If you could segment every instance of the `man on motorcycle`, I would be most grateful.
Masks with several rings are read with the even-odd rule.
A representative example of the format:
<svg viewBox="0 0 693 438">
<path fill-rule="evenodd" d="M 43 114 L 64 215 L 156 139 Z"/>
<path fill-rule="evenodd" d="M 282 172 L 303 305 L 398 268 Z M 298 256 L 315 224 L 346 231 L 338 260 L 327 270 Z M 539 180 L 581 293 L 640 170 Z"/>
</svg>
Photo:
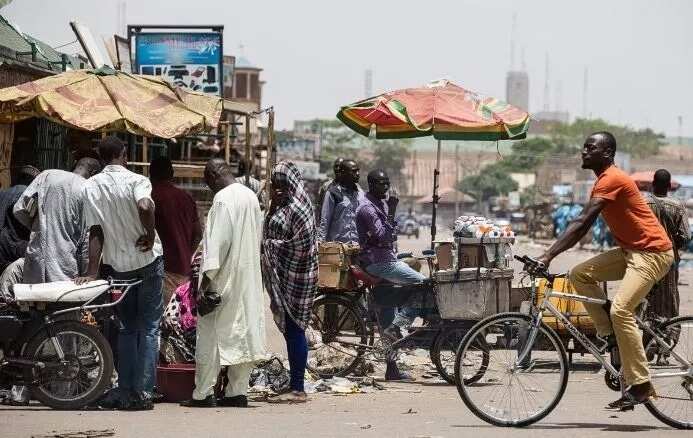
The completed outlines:
<svg viewBox="0 0 693 438">
<path fill-rule="evenodd" d="M 639 303 L 645 298 L 651 287 L 667 273 L 673 260 L 672 243 L 640 193 L 634 181 L 614 164 L 616 141 L 612 134 L 605 132 L 598 132 L 589 136 L 585 141 L 582 152 L 582 168 L 593 170 L 597 178 L 591 194 L 591 198 L 580 215 L 568 225 L 564 233 L 538 260 L 547 266 L 558 255 L 575 245 L 591 228 L 600 212 L 617 240 L 620 247 L 600 254 L 574 267 L 570 273 L 570 280 L 579 294 L 604 299 L 604 293 L 599 283 L 605 281 L 623 280 L 609 310 L 599 305 L 585 303 L 585 307 L 595 323 L 599 336 L 606 339 L 607 348 L 618 344 L 624 380 L 628 388 L 623 397 L 609 404 L 606 408 L 622 410 L 647 401 L 656 394 L 649 380 L 647 361 L 639 331 L 634 316 L 634 312 Z"/>
<path fill-rule="evenodd" d="M 357 210 L 356 217 L 356 223 L 361 251 L 360 256 L 361 264 L 369 274 L 398 285 L 417 284 L 422 283 L 425 277 L 405 263 L 397 259 L 395 245 L 397 240 L 395 214 L 399 200 L 393 196 L 388 196 L 390 185 L 389 178 L 385 171 L 379 169 L 371 171 L 368 175 L 369 192 L 365 196 Z M 400 308 L 389 325 L 385 330 L 385 334 L 394 340 L 402 338 L 401 329 L 410 327 L 414 318 L 420 314 L 420 310 L 413 308 Z M 389 360 L 385 379 L 392 380 L 398 380 L 402 378 L 394 362 Z"/>
</svg>

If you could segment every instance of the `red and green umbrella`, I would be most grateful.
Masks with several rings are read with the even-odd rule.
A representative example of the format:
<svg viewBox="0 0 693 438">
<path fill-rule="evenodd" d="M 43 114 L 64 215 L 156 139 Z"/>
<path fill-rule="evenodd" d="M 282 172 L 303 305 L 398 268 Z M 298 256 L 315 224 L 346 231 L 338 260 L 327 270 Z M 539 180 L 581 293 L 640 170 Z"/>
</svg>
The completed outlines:
<svg viewBox="0 0 693 438">
<path fill-rule="evenodd" d="M 530 118 L 529 114 L 523 110 L 491 97 L 485 97 L 443 79 L 418 88 L 410 88 L 392 91 L 342 107 L 336 117 L 360 135 L 369 136 L 373 128 L 377 139 L 391 139 L 433 136 L 438 142 L 437 159 L 433 185 L 433 206 L 431 231 L 433 243 L 436 232 L 436 214 L 438 197 L 438 179 L 440 164 L 441 140 L 473 140 L 490 141 L 522 139 L 526 137 Z"/>
<path fill-rule="evenodd" d="M 439 140 L 490 140 L 490 141 L 525 138 L 529 124 L 529 113 L 492 97 L 485 97 L 447 81 L 438 81 L 425 86 L 392 91 L 342 107 L 337 116 L 343 122 L 355 131 L 365 136 L 370 135 L 371 129 L 375 127 L 375 137 L 379 139 L 410 138 L 430 135 Z"/>
</svg>

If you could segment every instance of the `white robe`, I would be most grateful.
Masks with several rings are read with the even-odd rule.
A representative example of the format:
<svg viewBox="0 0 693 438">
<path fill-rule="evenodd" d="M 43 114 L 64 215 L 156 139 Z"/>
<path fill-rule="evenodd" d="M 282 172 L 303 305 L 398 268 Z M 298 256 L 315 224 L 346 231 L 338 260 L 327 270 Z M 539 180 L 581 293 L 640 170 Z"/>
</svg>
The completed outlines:
<svg viewBox="0 0 693 438">
<path fill-rule="evenodd" d="M 266 360 L 264 296 L 260 263 L 260 245 L 263 219 L 257 197 L 253 191 L 240 184 L 231 184 L 216 194 L 208 214 L 203 243 L 203 258 L 200 279 L 204 273 L 211 281 L 211 289 L 221 295 L 221 304 L 212 312 L 197 320 L 196 361 L 198 365 L 225 366 Z"/>
</svg>

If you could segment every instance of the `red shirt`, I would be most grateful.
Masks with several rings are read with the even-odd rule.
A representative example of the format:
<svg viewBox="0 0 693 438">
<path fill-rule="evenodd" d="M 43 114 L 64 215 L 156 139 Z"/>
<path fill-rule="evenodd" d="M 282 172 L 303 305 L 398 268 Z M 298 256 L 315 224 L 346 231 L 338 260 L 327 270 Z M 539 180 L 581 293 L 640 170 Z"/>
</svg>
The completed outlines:
<svg viewBox="0 0 693 438">
<path fill-rule="evenodd" d="M 619 244 L 624 249 L 653 252 L 662 252 L 672 249 L 672 244 L 665 231 L 643 197 L 633 179 L 615 166 L 612 165 L 599 176 L 592 190 L 591 197 L 605 199 L 607 202 L 601 213 Z"/>
<path fill-rule="evenodd" d="M 152 198 L 155 204 L 155 227 L 161 241 L 163 248 L 165 271 L 187 276 L 190 272 L 191 260 L 193 252 L 192 247 L 193 231 L 199 220 L 196 204 L 191 195 L 169 182 L 153 182 L 152 187 Z"/>
</svg>

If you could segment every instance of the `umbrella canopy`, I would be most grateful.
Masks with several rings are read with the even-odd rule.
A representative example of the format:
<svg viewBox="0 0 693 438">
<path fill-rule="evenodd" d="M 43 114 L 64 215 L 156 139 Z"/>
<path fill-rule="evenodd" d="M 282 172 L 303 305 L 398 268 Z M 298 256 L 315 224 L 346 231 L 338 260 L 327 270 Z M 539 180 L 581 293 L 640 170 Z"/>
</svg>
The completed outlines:
<svg viewBox="0 0 693 438">
<path fill-rule="evenodd" d="M 438 81 L 419 88 L 411 88 L 392 91 L 342 107 L 336 116 L 343 122 L 355 131 L 365 136 L 369 135 L 372 127 L 375 126 L 375 134 L 378 139 L 408 138 L 432 135 L 435 139 L 474 140 L 489 140 L 520 139 L 525 138 L 529 123 L 529 114 L 525 111 L 493 98 L 485 97 L 447 81 Z"/>
<path fill-rule="evenodd" d="M 637 185 L 640 190 L 652 191 L 652 183 L 654 176 L 655 171 L 643 171 L 641 172 L 637 172 L 630 175 Z M 672 179 L 670 186 L 670 191 L 675 191 L 680 187 L 680 183 Z"/>
<path fill-rule="evenodd" d="M 222 97 L 213 97 L 173 87 L 162 79 L 151 76 L 134 75 L 118 71 L 107 66 L 96 70 L 81 70 L 71 71 L 0 90 L 0 123 L 9 123 L 32 117 L 41 117 L 66 126 L 87 131 L 126 131 L 133 134 L 169 138 L 204 132 L 217 127 L 223 106 Z"/>
</svg>

